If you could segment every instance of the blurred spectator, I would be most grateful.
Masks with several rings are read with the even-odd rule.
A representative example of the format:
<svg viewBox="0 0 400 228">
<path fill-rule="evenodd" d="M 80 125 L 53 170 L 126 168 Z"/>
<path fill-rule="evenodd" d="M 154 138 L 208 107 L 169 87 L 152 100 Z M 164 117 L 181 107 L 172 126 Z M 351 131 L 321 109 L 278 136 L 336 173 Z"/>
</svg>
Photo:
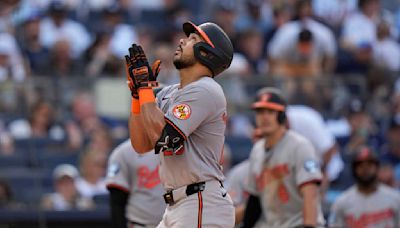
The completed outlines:
<svg viewBox="0 0 400 228">
<path fill-rule="evenodd" d="M 39 15 L 33 15 L 27 19 L 21 26 L 21 30 L 19 34 L 19 43 L 23 53 L 27 58 L 29 66 L 29 69 L 33 75 L 44 75 L 49 73 L 50 69 L 50 56 L 49 49 L 45 47 L 41 44 L 39 39 L 41 31 L 40 28 L 40 19 Z"/>
<path fill-rule="evenodd" d="M 324 0 L 313 0 L 313 9 L 315 16 L 322 19 L 326 23 L 332 27 L 337 34 L 339 31 L 345 18 L 352 13 L 357 7 L 357 0 L 332 0 L 328 1 Z"/>
<path fill-rule="evenodd" d="M 96 151 L 97 153 L 108 157 L 108 156 L 112 149 L 113 144 L 113 140 L 111 136 L 111 134 L 108 129 L 105 125 L 99 125 L 91 132 L 88 144 L 86 148 L 90 151 Z"/>
<path fill-rule="evenodd" d="M 54 48 L 55 44 L 60 44 L 60 40 L 64 47 L 68 46 L 68 47 L 71 52 L 68 54 L 74 59 L 78 58 L 87 48 L 90 44 L 90 36 L 83 25 L 76 21 L 71 20 L 67 18 L 67 7 L 62 1 L 56 0 L 51 2 L 48 11 L 48 17 L 41 20 L 40 27 L 40 40 L 41 44 L 50 49 Z"/>
<path fill-rule="evenodd" d="M 14 141 L 12 137 L 4 125 L 3 121 L 0 120 L 0 155 L 10 155 L 14 153 Z"/>
<path fill-rule="evenodd" d="M 336 45 L 334 36 L 331 30 L 324 25 L 312 19 L 312 9 L 311 0 L 298 0 L 296 7 L 296 13 L 295 20 L 286 24 L 279 28 L 269 44 L 268 51 L 270 71 L 274 74 L 282 75 L 295 76 L 303 75 L 308 76 L 317 76 L 323 73 L 331 73 L 334 68 L 336 59 Z"/>
<path fill-rule="evenodd" d="M 263 48 L 259 48 L 263 46 L 263 36 L 260 32 L 255 29 L 248 29 L 242 31 L 239 35 L 238 42 L 238 46 L 241 54 L 246 58 L 249 63 L 251 67 L 251 74 L 257 74 L 266 73 L 265 61 L 263 61 Z"/>
<path fill-rule="evenodd" d="M 85 72 L 87 76 L 92 77 L 101 75 L 114 76 L 120 76 L 121 69 L 123 69 L 121 66 L 121 58 L 114 55 L 109 48 L 111 40 L 111 34 L 107 31 L 101 31 L 96 34 L 95 40 L 92 44 L 88 49 L 85 54 L 86 67 Z"/>
<path fill-rule="evenodd" d="M 373 149 L 377 149 L 381 143 L 379 138 L 377 135 L 377 128 L 370 115 L 367 111 L 364 102 L 357 98 L 353 98 L 347 103 L 345 114 L 345 118 L 342 123 L 336 123 L 343 126 L 340 135 L 336 135 L 339 147 L 345 166 L 343 171 L 335 184 L 335 187 L 340 189 L 347 188 L 354 182 L 351 175 L 351 160 L 356 152 L 363 146 L 367 145 Z"/>
<path fill-rule="evenodd" d="M 55 111 L 52 105 L 48 101 L 40 100 L 33 104 L 30 110 L 30 115 L 25 119 L 20 119 L 12 121 L 9 125 L 9 129 L 10 133 L 14 139 L 44 138 L 60 141 L 66 139 L 66 135 L 64 130 L 62 126 L 56 122 Z"/>
<path fill-rule="evenodd" d="M 213 13 L 213 21 L 221 27 L 226 33 L 229 36 L 233 43 L 235 43 L 237 34 L 238 31 L 236 30 L 235 23 L 237 16 L 234 6 L 230 1 L 219 1 L 215 4 L 217 4 L 215 11 Z"/>
<path fill-rule="evenodd" d="M 339 143 L 345 155 L 350 155 L 356 151 L 360 146 L 365 145 L 369 145 L 373 148 L 377 148 L 379 145 L 375 138 L 376 131 L 376 127 L 374 123 L 366 109 L 365 102 L 357 98 L 354 98 L 349 101 L 347 108 L 346 120 L 349 128 L 346 134 L 341 136 L 339 140 Z"/>
<path fill-rule="evenodd" d="M 71 149 L 80 149 L 83 145 L 85 139 L 89 138 L 91 133 L 100 125 L 101 125 L 101 121 L 97 115 L 95 107 L 95 102 L 92 96 L 87 92 L 79 92 L 74 95 L 71 104 L 71 109 L 72 115 L 70 120 L 66 122 L 66 130 L 70 138 L 71 145 Z"/>
<path fill-rule="evenodd" d="M 268 50 L 269 44 L 272 39 L 278 30 L 284 25 L 291 19 L 291 13 L 288 5 L 286 4 L 279 4 L 273 8 L 273 22 L 272 26 L 267 32 L 265 35 L 264 40 L 264 45 L 265 49 L 264 50 L 263 49 L 264 53 L 265 58 L 269 52 Z"/>
<path fill-rule="evenodd" d="M 14 33 L 15 25 L 15 21 L 12 20 L 14 19 L 12 15 L 14 11 L 19 5 L 21 1 L 22 0 L 6 0 L 4 1 L 0 1 L 0 33 L 5 32 L 13 34 Z"/>
<path fill-rule="evenodd" d="M 236 28 L 240 32 L 253 28 L 257 29 L 263 36 L 267 31 L 270 27 L 271 15 L 268 15 L 268 11 L 270 11 L 270 5 L 266 2 L 262 0 L 244 0 L 244 11 L 242 12 L 239 11 L 239 14 L 235 22 Z"/>
<path fill-rule="evenodd" d="M 397 188 L 398 187 L 397 182 L 395 178 L 394 170 L 392 165 L 388 163 L 381 162 L 380 168 L 378 174 L 378 179 L 381 183 L 391 187 L 393 188 Z"/>
<path fill-rule="evenodd" d="M 25 74 L 25 67 L 24 67 L 21 55 L 20 50 L 14 37 L 7 33 L 0 33 L 0 82 L 7 80 L 12 80 L 16 82 L 20 82 L 24 80 L 26 75 Z"/>
<path fill-rule="evenodd" d="M 106 187 L 105 179 L 107 156 L 97 151 L 92 150 L 88 150 L 80 157 L 80 177 L 78 177 L 75 183 L 78 191 L 81 196 L 85 197 L 92 198 L 97 195 L 102 195 L 108 193 Z"/>
<path fill-rule="evenodd" d="M 6 180 L 0 179 L 0 210 L 6 210 L 14 208 L 14 205 L 12 192 L 11 188 L 9 184 Z"/>
<path fill-rule="evenodd" d="M 324 120 L 320 113 L 310 107 L 303 105 L 289 105 L 286 112 L 289 128 L 300 134 L 305 137 L 311 142 L 319 156 L 321 162 L 322 170 L 325 174 L 328 180 L 331 181 L 335 180 L 339 175 L 342 170 L 344 165 L 339 153 L 338 153 L 336 141 L 332 133 L 327 130 Z"/>
<path fill-rule="evenodd" d="M 93 201 L 89 198 L 82 197 L 77 191 L 75 185 L 75 181 L 78 177 L 78 173 L 77 169 L 73 166 L 69 164 L 60 164 L 54 169 L 53 174 L 54 188 L 55 192 L 44 195 L 41 201 L 41 207 L 46 210 L 64 211 L 69 210 L 77 209 L 78 210 L 84 210 L 93 209 L 94 205 Z"/>
<path fill-rule="evenodd" d="M 51 76 L 61 76 L 65 77 L 72 76 L 81 76 L 80 74 L 82 71 L 81 61 L 73 58 L 72 53 L 72 45 L 69 41 L 60 39 L 54 43 L 52 48 L 50 51 L 50 66 L 49 68 Z"/>
<path fill-rule="evenodd" d="M 394 171 L 397 181 L 400 181 L 400 115 L 396 115 L 398 116 L 395 116 L 391 119 L 389 129 L 388 129 L 386 137 L 387 141 L 386 145 L 383 146 L 381 150 L 381 158 L 380 158 L 383 162 L 391 164 L 393 167 Z"/>
<path fill-rule="evenodd" d="M 335 228 L 350 227 L 399 227 L 400 223 L 399 219 L 400 213 L 400 193 L 391 187 L 383 185 L 378 182 L 379 162 L 375 154 L 368 148 L 364 147 L 358 151 L 352 161 L 353 176 L 355 176 L 356 184 L 344 192 L 336 201 L 332 207 L 329 222 L 329 227 Z"/>
<path fill-rule="evenodd" d="M 108 31 L 110 36 L 109 40 L 108 45 L 103 44 L 108 48 L 109 52 L 117 58 L 122 60 L 126 53 L 127 47 L 131 46 L 132 44 L 138 42 L 137 34 L 134 27 L 124 23 L 123 22 L 122 14 L 123 14 L 122 8 L 117 4 L 113 4 L 112 6 L 105 8 L 102 13 L 102 17 L 101 22 L 97 24 L 98 28 L 104 31 Z"/>
<path fill-rule="evenodd" d="M 372 50 L 372 45 L 376 42 L 377 28 L 377 24 L 380 18 L 380 0 L 358 0 L 358 11 L 355 12 L 347 17 L 344 21 L 342 28 L 340 40 L 340 46 L 343 52 L 340 57 L 338 68 L 339 72 L 350 72 L 365 73 L 369 68 L 369 63 L 371 62 L 373 53 Z"/>
<path fill-rule="evenodd" d="M 379 67 L 393 71 L 400 71 L 400 44 L 396 42 L 393 38 L 390 33 L 390 26 L 386 21 L 381 21 L 377 27 L 376 35 L 377 39 L 373 44 L 373 56 L 374 64 Z"/>
</svg>

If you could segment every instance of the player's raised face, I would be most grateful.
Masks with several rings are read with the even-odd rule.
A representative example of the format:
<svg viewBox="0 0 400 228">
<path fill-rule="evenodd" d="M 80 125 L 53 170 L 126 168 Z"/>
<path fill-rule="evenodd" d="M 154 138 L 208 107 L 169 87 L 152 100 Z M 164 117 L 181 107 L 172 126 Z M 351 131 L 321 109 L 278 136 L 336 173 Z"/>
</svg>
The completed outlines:
<svg viewBox="0 0 400 228">
<path fill-rule="evenodd" d="M 199 35 L 195 33 L 191 33 L 187 38 L 181 39 L 179 44 L 174 54 L 174 64 L 177 69 L 183 69 L 191 66 L 195 64 L 197 60 L 196 59 L 194 55 L 194 51 L 193 46 L 197 43 L 202 41 L 202 39 Z"/>
<path fill-rule="evenodd" d="M 264 108 L 259 108 L 261 109 L 256 109 L 256 123 L 257 127 L 263 136 L 267 136 L 275 133 L 281 126 L 278 122 L 278 111 L 273 110 Z"/>
</svg>

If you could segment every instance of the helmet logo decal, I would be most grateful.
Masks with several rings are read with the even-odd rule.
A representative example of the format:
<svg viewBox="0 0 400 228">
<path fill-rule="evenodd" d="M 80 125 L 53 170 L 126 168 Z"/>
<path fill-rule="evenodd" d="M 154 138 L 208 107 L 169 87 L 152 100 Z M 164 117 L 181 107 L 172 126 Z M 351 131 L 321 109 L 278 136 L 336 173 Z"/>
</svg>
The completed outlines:
<svg viewBox="0 0 400 228">
<path fill-rule="evenodd" d="M 268 93 L 264 94 L 262 94 L 261 99 L 261 101 L 266 102 L 269 100 L 271 95 Z"/>
<path fill-rule="evenodd" d="M 175 106 L 172 111 L 173 111 L 173 113 L 174 117 L 179 118 L 177 119 L 185 120 L 189 118 L 191 114 L 191 109 L 189 105 L 185 104 L 179 104 Z"/>
</svg>

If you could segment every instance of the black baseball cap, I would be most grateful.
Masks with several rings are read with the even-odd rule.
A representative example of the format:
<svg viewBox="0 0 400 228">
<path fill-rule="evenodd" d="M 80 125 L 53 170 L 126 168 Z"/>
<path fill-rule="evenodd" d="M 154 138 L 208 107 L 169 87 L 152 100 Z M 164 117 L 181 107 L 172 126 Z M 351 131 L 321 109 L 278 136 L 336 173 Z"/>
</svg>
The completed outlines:
<svg viewBox="0 0 400 228">
<path fill-rule="evenodd" d="M 265 87 L 260 90 L 257 94 L 256 98 L 252 106 L 253 109 L 264 109 L 262 108 L 278 111 L 282 111 L 283 113 L 286 109 L 287 103 L 284 97 L 279 89 L 271 87 Z"/>
</svg>

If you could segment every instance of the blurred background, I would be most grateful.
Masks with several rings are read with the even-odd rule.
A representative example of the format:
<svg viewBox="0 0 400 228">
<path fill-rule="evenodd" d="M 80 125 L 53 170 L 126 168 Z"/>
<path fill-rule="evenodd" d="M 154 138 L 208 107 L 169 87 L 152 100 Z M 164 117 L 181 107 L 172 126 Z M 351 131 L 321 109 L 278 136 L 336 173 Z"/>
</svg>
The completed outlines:
<svg viewBox="0 0 400 228">
<path fill-rule="evenodd" d="M 0 5 L 0 227 L 68 227 L 80 225 L 84 227 L 109 227 L 109 218 L 107 193 L 104 183 L 107 159 L 113 148 L 128 137 L 127 120 L 130 110 L 130 94 L 125 82 L 124 56 L 132 42 L 142 45 L 150 60 L 161 59 L 163 65 L 158 80 L 165 85 L 179 83 L 179 76 L 172 63 L 172 57 L 180 38 L 184 37 L 181 27 L 183 22 L 190 20 L 196 23 L 212 21 L 220 25 L 231 38 L 235 49 L 234 59 L 230 68 L 215 79 L 223 86 L 228 102 L 228 120 L 226 144 L 229 150 L 225 171 L 247 158 L 251 148 L 254 125 L 254 115 L 249 108 L 257 89 L 267 86 L 275 86 L 283 90 L 291 105 L 312 108 L 322 117 L 325 128 L 336 140 L 338 156 L 335 163 L 330 166 L 329 186 L 325 194 L 325 212 L 329 215 L 329 206 L 338 194 L 354 183 L 349 170 L 351 152 L 360 145 L 368 145 L 378 152 L 382 164 L 379 177 L 381 181 L 395 188 L 400 189 L 400 1 L 394 0 L 154 0 L 1 0 Z M 57 198 L 58 194 L 71 199 L 71 204 L 66 204 Z"/>
</svg>

